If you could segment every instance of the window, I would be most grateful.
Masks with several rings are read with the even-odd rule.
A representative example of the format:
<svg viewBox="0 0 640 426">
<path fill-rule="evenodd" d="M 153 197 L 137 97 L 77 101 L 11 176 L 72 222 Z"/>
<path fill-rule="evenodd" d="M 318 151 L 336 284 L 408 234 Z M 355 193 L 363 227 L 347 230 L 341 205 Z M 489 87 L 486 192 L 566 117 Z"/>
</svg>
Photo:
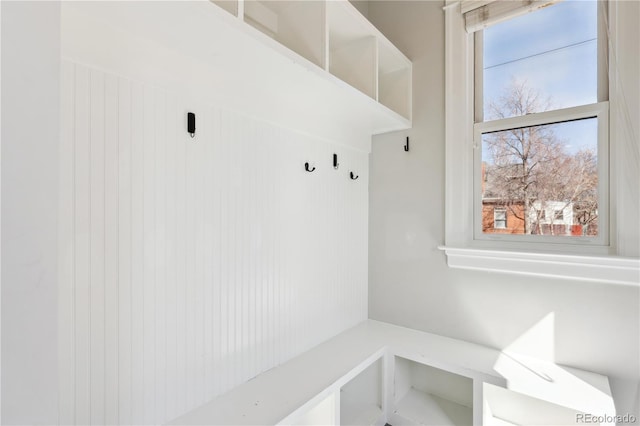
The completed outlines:
<svg viewBox="0 0 640 426">
<path fill-rule="evenodd" d="M 506 229 L 507 225 L 507 214 L 505 209 L 495 209 L 494 212 L 494 228 L 497 229 Z"/>
<path fill-rule="evenodd" d="M 640 72 L 636 56 L 630 53 L 637 45 L 640 29 L 635 18 L 640 8 L 639 3 L 614 0 L 596 3 L 597 27 L 596 37 L 576 38 L 561 44 L 534 51 L 525 49 L 524 43 L 519 44 L 520 56 L 498 57 L 509 52 L 499 47 L 496 56 L 484 55 L 484 43 L 491 43 L 491 29 L 503 23 L 515 22 L 520 16 L 537 17 L 564 5 L 581 2 L 572 0 L 510 1 L 476 0 L 445 0 L 445 243 L 440 248 L 445 251 L 449 267 L 622 283 L 637 283 L 638 261 L 618 258 L 614 254 L 637 257 L 640 253 L 637 236 L 640 231 L 636 182 L 640 179 L 636 153 L 638 148 L 636 113 L 640 107 L 640 98 L 627 93 L 637 93 L 637 76 Z M 514 134 L 510 131 L 543 135 L 550 130 L 563 140 L 562 146 L 570 154 L 577 152 L 586 139 L 579 136 L 583 131 L 591 134 L 589 148 L 598 147 L 591 159 L 585 158 L 583 164 L 596 164 L 597 183 L 584 198 L 568 203 L 554 194 L 537 198 L 523 197 L 509 205 L 499 200 L 504 195 L 513 196 L 514 186 L 508 182 L 496 183 L 496 172 L 511 173 L 512 183 L 524 176 L 515 174 L 517 165 L 509 165 L 509 155 L 503 155 L 492 163 L 490 149 L 499 147 L 499 139 L 506 140 Z M 559 84 L 552 92 L 557 99 L 544 105 L 548 107 L 517 114 L 492 115 L 489 99 L 512 83 L 512 79 L 496 77 L 483 86 L 485 75 L 510 68 L 536 69 L 537 74 L 521 80 L 533 85 L 541 75 L 561 77 L 573 62 L 554 68 L 544 62 L 567 52 L 582 53 L 595 48 L 598 57 L 584 71 Z M 492 206 L 506 207 L 511 232 L 482 232 L 492 229 L 493 209 L 482 204 L 484 191 L 493 192 Z M 574 81 L 593 81 L 595 77 L 597 89 L 566 97 L 564 93 Z M 571 27 L 587 25 L 574 14 L 574 21 L 562 26 Z M 574 177 L 571 173 L 547 174 L 555 179 Z M 554 221 L 554 210 L 562 210 L 563 222 Z M 538 28 L 559 27 L 542 19 Z M 543 62 L 535 68 L 534 64 L 522 67 L 529 59 Z M 526 220 L 530 224 L 525 233 L 514 228 L 523 227 Z M 504 35 L 493 41 L 509 42 Z M 528 37 L 534 37 L 535 27 Z"/>
<path fill-rule="evenodd" d="M 607 173 L 608 132 L 602 131 L 608 126 L 607 75 L 599 69 L 600 56 L 598 26 L 598 9 L 602 3 L 595 0 L 578 1 L 566 0 L 542 9 L 506 20 L 475 32 L 474 67 L 475 94 L 474 111 L 475 175 L 475 239 L 498 238 L 494 233 L 482 226 L 482 213 L 488 203 L 508 204 L 515 220 L 520 223 L 519 231 L 498 237 L 508 241 L 537 241 L 556 242 L 558 238 L 571 237 L 571 243 L 606 245 L 606 227 L 599 226 L 600 218 L 597 212 L 607 211 Z M 478 9 L 489 8 L 478 16 L 491 16 L 491 8 L 502 7 L 498 1 Z M 467 22 L 475 23 L 483 18 L 477 18 L 478 8 L 468 12 Z M 537 213 L 547 210 L 553 213 L 553 221 L 547 221 Z"/>
<path fill-rule="evenodd" d="M 555 210 L 554 213 L 554 221 L 564 221 L 563 212 L 563 210 Z"/>
</svg>

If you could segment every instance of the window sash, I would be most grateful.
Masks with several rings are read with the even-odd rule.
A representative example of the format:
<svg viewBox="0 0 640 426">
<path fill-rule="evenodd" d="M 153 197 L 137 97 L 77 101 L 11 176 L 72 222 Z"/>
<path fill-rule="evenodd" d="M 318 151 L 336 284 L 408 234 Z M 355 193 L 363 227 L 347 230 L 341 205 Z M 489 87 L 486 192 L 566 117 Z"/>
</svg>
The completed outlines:
<svg viewBox="0 0 640 426">
<path fill-rule="evenodd" d="M 608 0 L 598 0 L 598 8 L 597 17 L 598 23 L 597 60 L 598 74 L 597 101 L 601 102 L 609 100 L 609 83 L 608 38 L 607 23 L 609 19 L 607 6 Z M 476 30 L 472 36 L 473 42 L 469 45 L 472 46 L 474 70 L 473 68 L 474 122 L 476 123 L 484 121 L 484 101 L 483 82 L 484 76 L 483 65 L 483 31 Z M 483 3 L 483 0 L 467 0 L 462 3 Z M 511 1 L 490 0 L 488 3 L 511 3 Z M 547 5 L 563 0 L 556 0 Z M 505 20 L 516 16 L 508 16 Z M 522 13 L 530 12 L 528 10 Z"/>
<path fill-rule="evenodd" d="M 609 244 L 609 148 L 608 136 L 609 132 L 609 103 L 606 101 L 593 104 L 513 117 L 474 124 L 474 137 L 473 216 L 474 240 L 479 241 L 499 240 L 538 245 L 542 243 L 570 245 L 590 245 L 605 246 Z M 571 238 L 560 236 L 522 235 L 512 235 L 484 233 L 482 229 L 482 134 L 535 126 L 548 125 L 589 118 L 597 118 L 598 122 L 598 182 L 599 224 L 599 235 L 595 237 L 586 236 Z"/>
</svg>

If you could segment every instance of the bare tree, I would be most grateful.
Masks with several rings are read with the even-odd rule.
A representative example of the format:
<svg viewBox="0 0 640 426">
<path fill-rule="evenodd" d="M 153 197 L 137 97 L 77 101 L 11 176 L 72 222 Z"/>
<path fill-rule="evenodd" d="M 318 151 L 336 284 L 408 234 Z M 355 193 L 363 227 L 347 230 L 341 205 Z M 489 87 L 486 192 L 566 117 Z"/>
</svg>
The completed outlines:
<svg viewBox="0 0 640 426">
<path fill-rule="evenodd" d="M 593 152 L 585 150 L 572 154 L 567 152 L 564 141 L 557 137 L 551 125 L 536 126 L 512 129 L 483 135 L 483 157 L 485 157 L 485 187 L 483 198 L 493 198 L 499 200 L 513 215 L 524 223 L 524 234 L 543 233 L 541 224 L 545 218 L 545 207 L 549 203 L 564 203 L 564 208 L 572 205 L 575 211 L 574 216 L 579 223 L 585 225 L 597 221 L 597 198 L 596 194 L 597 182 L 596 157 Z M 550 108 L 551 104 L 550 99 L 544 99 L 524 82 L 513 82 L 502 97 L 497 102 L 489 103 L 490 118 L 503 118 L 541 112 Z M 552 233 L 554 217 L 546 217 Z M 534 206 L 542 206 L 534 210 Z"/>
</svg>

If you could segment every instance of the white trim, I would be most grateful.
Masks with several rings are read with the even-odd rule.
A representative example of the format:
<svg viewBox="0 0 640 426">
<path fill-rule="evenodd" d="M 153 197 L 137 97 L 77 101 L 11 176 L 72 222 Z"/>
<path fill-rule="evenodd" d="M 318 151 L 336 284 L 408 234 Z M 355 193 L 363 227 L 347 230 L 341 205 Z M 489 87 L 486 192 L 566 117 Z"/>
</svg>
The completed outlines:
<svg viewBox="0 0 640 426">
<path fill-rule="evenodd" d="M 640 259 L 611 256 L 582 256 L 558 254 L 490 250 L 482 249 L 458 248 L 439 246 L 438 248 L 446 253 L 448 267 L 491 272 L 506 273 L 563 279 L 573 279 L 591 282 L 604 282 L 614 284 L 640 287 Z"/>
<path fill-rule="evenodd" d="M 640 193 L 636 187 L 640 178 L 640 123 L 637 118 L 640 114 L 640 82 L 637 77 L 640 73 L 640 58 L 637 54 L 640 29 L 637 24 L 640 13 L 640 3 L 635 1 L 609 1 L 609 57 L 609 73 L 610 85 L 609 89 L 611 124 L 610 128 L 611 162 L 610 170 L 611 192 L 610 196 L 612 209 L 611 223 L 612 229 L 611 236 L 612 242 L 615 246 L 617 254 L 627 256 L 640 256 L 640 222 L 637 215 L 640 210 Z"/>
<path fill-rule="evenodd" d="M 457 7 L 445 8 L 445 156 L 447 163 L 445 170 L 445 210 L 446 214 L 445 229 L 446 245 L 466 245 L 470 243 L 472 235 L 472 197 L 463 194 L 472 194 L 472 167 L 460 167 L 460 165 L 471 165 L 473 160 L 472 142 L 473 134 L 473 78 L 474 74 L 473 49 L 467 48 L 473 45 L 473 36 L 465 33 L 463 16 Z"/>
</svg>

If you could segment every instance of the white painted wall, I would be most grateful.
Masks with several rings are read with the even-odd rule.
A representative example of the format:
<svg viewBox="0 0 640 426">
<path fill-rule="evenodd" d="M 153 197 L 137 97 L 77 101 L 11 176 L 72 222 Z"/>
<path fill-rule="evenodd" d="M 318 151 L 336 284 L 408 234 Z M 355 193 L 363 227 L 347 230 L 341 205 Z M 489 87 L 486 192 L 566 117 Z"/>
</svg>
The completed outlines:
<svg viewBox="0 0 640 426">
<path fill-rule="evenodd" d="M 153 424 L 166 422 L 366 319 L 367 311 L 367 263 L 368 153 L 344 148 L 213 106 L 207 100 L 185 95 L 64 60 L 62 76 L 62 137 L 60 173 L 60 351 L 60 419 L 63 424 Z M 196 112 L 196 137 L 192 139 L 186 132 L 186 112 Z M 339 153 L 340 169 L 332 169 L 332 153 Z M 311 174 L 303 169 L 307 160 L 318 169 Z M 349 179 L 350 169 L 360 176 L 355 182 Z"/>
<path fill-rule="evenodd" d="M 2 46 L 2 95 L 1 210 L 2 328 L 2 382 L 2 424 L 57 424 L 57 246 L 56 242 L 59 126 L 60 6 L 55 2 L 2 2 Z"/>
<path fill-rule="evenodd" d="M 369 314 L 371 318 L 504 349 L 514 343 L 520 351 L 532 353 L 552 352 L 557 362 L 609 375 L 615 378 L 614 389 L 623 388 L 619 401 L 625 400 L 628 391 L 637 395 L 640 349 L 640 288 L 495 274 L 451 269 L 447 267 L 445 256 L 435 248 L 444 242 L 444 26 L 443 1 L 389 1 L 369 3 L 369 19 L 413 61 L 413 127 L 411 131 L 374 137 L 370 161 L 369 258 Z M 639 31 L 628 23 L 620 32 L 636 42 Z M 632 74 L 632 61 L 637 61 L 637 54 L 633 59 L 621 57 L 626 76 Z M 411 151 L 407 154 L 402 149 L 406 135 L 411 135 Z M 638 96 L 628 96 L 626 100 L 633 104 L 631 111 L 637 111 Z M 637 192 L 637 187 L 627 185 L 624 190 Z M 633 3 L 621 1 L 623 7 Z"/>
</svg>

